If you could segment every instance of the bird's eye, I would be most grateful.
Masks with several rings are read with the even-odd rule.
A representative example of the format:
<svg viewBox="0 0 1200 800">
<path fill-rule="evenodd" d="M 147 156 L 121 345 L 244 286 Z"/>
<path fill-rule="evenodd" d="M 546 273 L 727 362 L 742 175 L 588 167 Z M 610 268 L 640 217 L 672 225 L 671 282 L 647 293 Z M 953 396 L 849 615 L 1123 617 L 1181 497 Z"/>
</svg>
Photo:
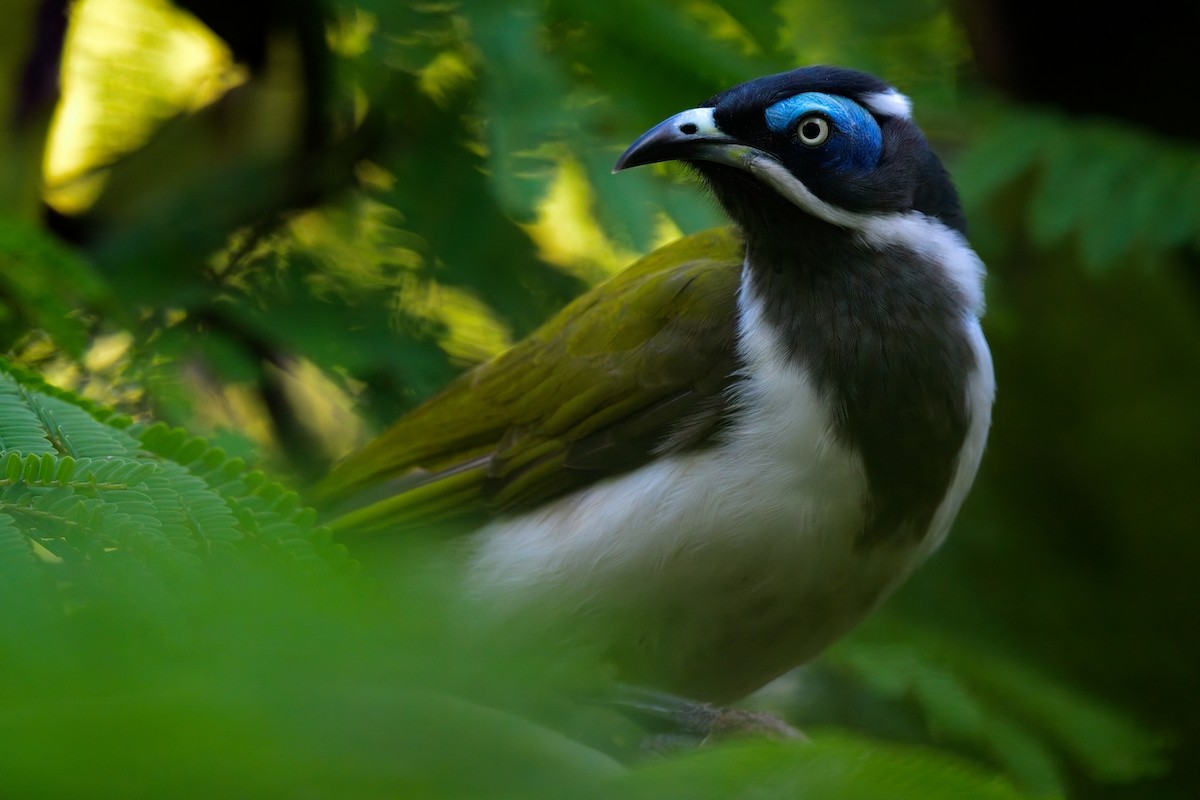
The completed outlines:
<svg viewBox="0 0 1200 800">
<path fill-rule="evenodd" d="M 806 146 L 813 147 L 819 146 L 825 143 L 829 137 L 830 129 L 829 123 L 823 116 L 815 115 L 807 115 L 800 120 L 796 128 L 799 141 Z"/>
</svg>

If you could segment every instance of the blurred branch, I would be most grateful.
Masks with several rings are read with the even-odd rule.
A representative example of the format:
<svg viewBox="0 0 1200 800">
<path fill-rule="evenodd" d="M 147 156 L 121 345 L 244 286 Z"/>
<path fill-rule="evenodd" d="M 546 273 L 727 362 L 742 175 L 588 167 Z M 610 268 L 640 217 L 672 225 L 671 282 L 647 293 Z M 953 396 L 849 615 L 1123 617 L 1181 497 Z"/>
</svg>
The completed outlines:
<svg viewBox="0 0 1200 800">
<path fill-rule="evenodd" d="M 303 150 L 316 151 L 329 140 L 330 124 L 327 105 L 330 95 L 330 57 L 326 36 L 330 15 L 329 3 L 320 0 L 175 0 L 176 5 L 189 11 L 229 45 L 235 60 L 250 69 L 252 75 L 262 75 L 266 67 L 271 38 L 282 34 L 294 37 L 299 55 L 301 83 L 304 87 L 305 106 L 302 125 Z"/>
<path fill-rule="evenodd" d="M 59 95 L 60 64 L 67 27 L 68 0 L 43 0 L 38 4 L 32 35 L 32 43 L 19 79 L 19 88 L 12 112 L 13 126 L 18 129 L 24 128 L 36 119 L 46 120 Z"/>
</svg>

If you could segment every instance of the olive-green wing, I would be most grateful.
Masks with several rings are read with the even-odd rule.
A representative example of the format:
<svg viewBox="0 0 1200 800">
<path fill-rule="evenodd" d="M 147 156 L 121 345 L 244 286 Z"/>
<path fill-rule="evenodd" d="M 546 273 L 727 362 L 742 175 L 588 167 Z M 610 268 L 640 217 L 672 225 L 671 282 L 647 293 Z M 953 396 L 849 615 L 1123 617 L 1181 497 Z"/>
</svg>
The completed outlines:
<svg viewBox="0 0 1200 800">
<path fill-rule="evenodd" d="M 735 365 L 736 309 L 743 245 L 731 230 L 717 230 L 691 236 L 658 250 L 575 301 L 523 341 L 496 358 L 469 371 L 340 464 L 316 489 L 317 500 L 340 514 L 331 523 L 335 528 L 366 529 L 481 511 L 500 512 L 522 509 L 592 482 L 643 464 L 655 455 L 698 445 L 710 437 L 720 423 Z"/>
</svg>

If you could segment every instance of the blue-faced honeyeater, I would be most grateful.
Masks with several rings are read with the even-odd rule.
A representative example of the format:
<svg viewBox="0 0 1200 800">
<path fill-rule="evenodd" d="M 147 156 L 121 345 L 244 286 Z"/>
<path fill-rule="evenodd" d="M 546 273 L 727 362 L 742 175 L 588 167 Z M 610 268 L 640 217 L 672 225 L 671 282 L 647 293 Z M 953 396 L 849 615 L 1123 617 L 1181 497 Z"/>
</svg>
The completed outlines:
<svg viewBox="0 0 1200 800">
<path fill-rule="evenodd" d="M 625 679 L 721 703 L 738 698 L 815 655 L 876 607 L 943 541 L 973 481 L 988 434 L 994 391 L 991 357 L 981 330 L 983 265 L 965 240 L 965 222 L 952 182 L 915 123 L 908 98 L 872 75 L 821 65 L 747 81 L 652 127 L 620 156 L 614 171 L 673 159 L 693 168 L 732 222 L 731 228 L 691 236 L 662 248 L 577 299 L 524 341 L 465 374 L 334 469 L 319 491 L 344 505 L 337 529 L 393 529 L 425 519 L 482 513 L 466 547 L 465 581 L 498 605 L 571 620 L 571 627 L 600 630 Z"/>
</svg>

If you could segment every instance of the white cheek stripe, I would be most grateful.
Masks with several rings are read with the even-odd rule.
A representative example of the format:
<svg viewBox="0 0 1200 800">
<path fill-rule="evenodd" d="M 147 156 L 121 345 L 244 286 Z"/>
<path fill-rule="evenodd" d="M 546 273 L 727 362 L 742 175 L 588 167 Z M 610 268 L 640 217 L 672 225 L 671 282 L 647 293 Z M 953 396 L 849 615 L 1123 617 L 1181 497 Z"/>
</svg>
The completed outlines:
<svg viewBox="0 0 1200 800">
<path fill-rule="evenodd" d="M 861 215 L 836 207 L 816 197 L 807 186 L 795 178 L 785 166 L 774 158 L 759 150 L 748 148 L 741 154 L 741 167 L 770 186 L 795 205 L 822 220 L 840 227 L 862 229 L 865 225 L 865 218 Z"/>
</svg>

